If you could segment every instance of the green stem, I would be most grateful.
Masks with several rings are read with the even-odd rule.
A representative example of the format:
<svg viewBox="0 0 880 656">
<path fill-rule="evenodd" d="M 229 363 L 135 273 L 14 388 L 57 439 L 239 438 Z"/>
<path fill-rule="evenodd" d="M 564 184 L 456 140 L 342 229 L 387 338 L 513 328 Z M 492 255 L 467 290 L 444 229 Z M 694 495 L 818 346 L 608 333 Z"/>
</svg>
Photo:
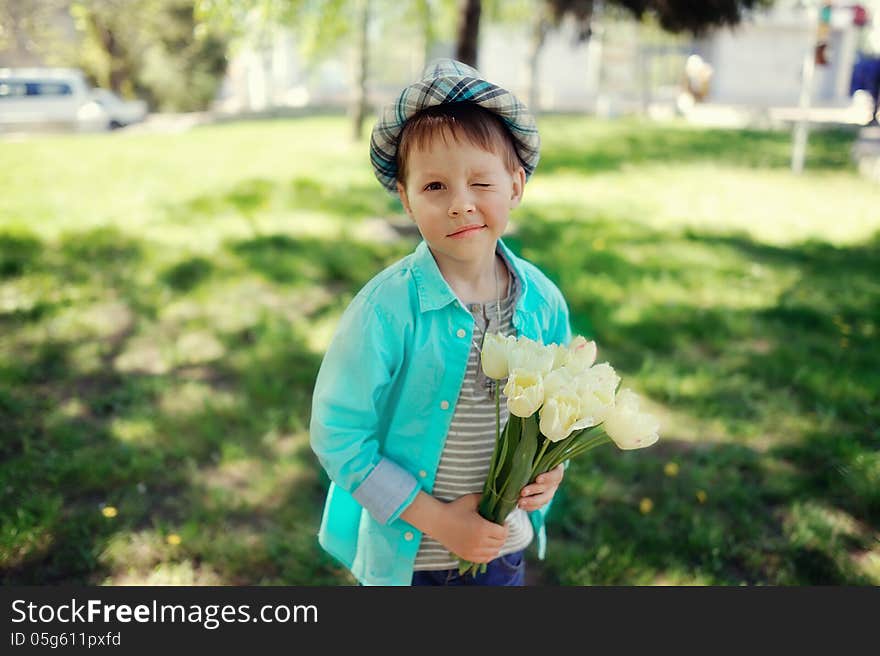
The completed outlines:
<svg viewBox="0 0 880 656">
<path fill-rule="evenodd" d="M 570 459 L 601 445 L 613 441 L 606 435 L 601 435 L 595 437 L 584 443 L 573 447 L 565 453 L 558 455 L 549 468 L 552 469 L 565 460 Z"/>
<path fill-rule="evenodd" d="M 509 450 L 510 433 L 512 421 L 516 421 L 512 415 L 505 426 L 504 436 L 501 442 L 500 453 L 496 462 L 490 465 L 492 472 L 492 476 L 487 479 L 488 492 L 484 493 L 484 497 L 486 513 L 482 515 L 486 520 L 493 521 L 495 510 L 500 499 L 501 492 L 496 490 L 497 478 L 502 472 L 505 459 Z"/>
<path fill-rule="evenodd" d="M 511 479 L 511 475 L 508 475 L 505 480 L 501 488 L 498 492 L 499 499 L 502 497 Z M 510 422 L 514 421 L 525 422 L 522 418 L 511 414 L 508 423 L 508 427 L 510 424 Z M 520 425 L 519 429 L 522 433 L 524 427 Z M 505 448 L 507 445 L 505 441 Z M 506 448 L 505 450 L 505 457 L 506 455 Z"/>
<path fill-rule="evenodd" d="M 571 458 L 575 454 L 579 452 L 581 448 L 596 443 L 601 443 L 605 438 L 604 433 L 597 435 L 595 433 L 595 427 L 583 432 L 586 433 L 594 433 L 583 439 L 579 439 L 584 435 L 579 435 L 577 440 L 565 446 L 565 448 L 554 451 L 547 468 L 548 470 L 556 467 L 560 463 Z"/>
<path fill-rule="evenodd" d="M 548 451 L 536 464 L 533 476 L 536 476 L 553 468 L 548 466 L 559 454 L 565 451 L 582 431 L 577 431 L 564 440 L 553 445 L 553 448 Z"/>
<path fill-rule="evenodd" d="M 497 460 L 498 460 L 500 445 L 500 397 L 498 387 L 496 381 L 495 396 L 496 424 L 496 439 L 489 471 L 487 475 L 486 485 L 484 487 L 484 493 L 494 487 L 494 479 L 496 474 L 496 470 L 498 466 Z"/>
<path fill-rule="evenodd" d="M 559 458 L 563 455 L 570 449 L 573 448 L 583 435 L 592 431 L 598 427 L 594 426 L 576 431 L 563 440 L 555 444 L 551 450 L 545 455 L 543 461 L 537 462 L 533 476 L 535 476 L 555 468 L 558 464 L 566 459 L 565 457 Z"/>
<path fill-rule="evenodd" d="M 500 381 L 496 381 L 495 390 L 494 389 L 495 395 L 496 423 L 496 446 L 500 437 Z"/>
<path fill-rule="evenodd" d="M 538 456 L 535 461 L 534 465 L 530 473 L 529 482 L 532 482 L 539 473 L 544 473 L 539 471 L 539 466 L 542 459 L 548 447 L 551 442 L 548 438 L 544 437 L 544 443 Z"/>
</svg>

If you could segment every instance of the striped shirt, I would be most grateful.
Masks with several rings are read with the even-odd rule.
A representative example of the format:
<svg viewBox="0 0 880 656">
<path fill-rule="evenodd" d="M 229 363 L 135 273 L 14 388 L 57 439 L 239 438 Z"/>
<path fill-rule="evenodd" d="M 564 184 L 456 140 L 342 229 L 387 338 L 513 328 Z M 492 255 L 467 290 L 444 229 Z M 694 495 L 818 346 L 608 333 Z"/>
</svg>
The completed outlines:
<svg viewBox="0 0 880 656">
<path fill-rule="evenodd" d="M 451 501 L 466 494 L 482 492 L 493 452 L 496 438 L 494 382 L 483 374 L 478 347 L 486 332 L 500 332 L 506 335 L 516 334 L 511 319 L 519 292 L 517 280 L 508 269 L 508 294 L 500 303 L 501 331 L 498 324 L 499 304 L 494 302 L 467 304 L 476 322 L 466 372 L 439 464 L 432 495 L 443 501 Z M 414 570 L 432 570 L 453 569 L 458 567 L 458 559 L 437 541 L 424 534 L 414 565 Z M 534 532 L 526 511 L 516 508 L 507 519 L 508 537 L 499 555 L 504 555 L 526 548 L 533 539 Z M 503 399 L 500 405 L 500 423 L 502 430 L 510 414 Z"/>
</svg>

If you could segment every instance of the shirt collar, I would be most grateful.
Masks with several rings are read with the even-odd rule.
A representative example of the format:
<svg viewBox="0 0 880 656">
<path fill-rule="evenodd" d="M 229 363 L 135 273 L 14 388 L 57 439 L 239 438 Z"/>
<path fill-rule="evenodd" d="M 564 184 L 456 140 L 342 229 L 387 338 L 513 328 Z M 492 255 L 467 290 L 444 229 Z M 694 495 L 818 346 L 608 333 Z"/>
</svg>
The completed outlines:
<svg viewBox="0 0 880 656">
<path fill-rule="evenodd" d="M 416 248 L 413 259 L 412 270 L 417 289 L 420 309 L 422 313 L 442 308 L 458 299 L 440 272 L 436 262 L 426 242 L 422 240 Z M 528 282 L 523 272 L 520 260 L 510 250 L 502 240 L 498 239 L 496 252 L 500 253 L 515 277 L 519 281 L 521 293 L 516 306 L 521 308 L 528 292 Z"/>
</svg>

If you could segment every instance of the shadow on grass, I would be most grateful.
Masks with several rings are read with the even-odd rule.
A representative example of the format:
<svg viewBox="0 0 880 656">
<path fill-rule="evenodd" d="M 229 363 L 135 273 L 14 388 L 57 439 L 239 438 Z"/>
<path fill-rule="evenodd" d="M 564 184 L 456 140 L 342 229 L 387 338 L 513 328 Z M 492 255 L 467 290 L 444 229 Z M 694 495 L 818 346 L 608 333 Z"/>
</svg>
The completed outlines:
<svg viewBox="0 0 880 656">
<path fill-rule="evenodd" d="M 8 232 L 0 235 L 0 279 L 19 276 L 32 270 L 37 262 L 42 252 L 42 243 L 33 235 L 21 232 Z"/>
<path fill-rule="evenodd" d="M 214 265 L 209 259 L 202 257 L 192 257 L 179 262 L 169 267 L 161 273 L 160 280 L 176 291 L 181 292 L 191 291 L 207 280 L 211 275 L 214 269 Z"/>
<path fill-rule="evenodd" d="M 261 178 L 244 180 L 231 189 L 208 193 L 191 199 L 179 205 L 171 205 L 164 208 L 167 221 L 177 224 L 197 223 L 205 218 L 230 213 L 240 215 L 250 223 L 255 234 L 260 234 L 257 216 L 261 212 L 271 209 L 281 212 L 309 211 L 322 213 L 348 220 L 390 215 L 400 210 L 400 201 L 386 192 L 377 184 L 364 185 L 339 184 L 307 177 L 297 177 L 286 183 Z"/>
<path fill-rule="evenodd" d="M 227 245 L 229 249 L 245 261 L 250 268 L 277 283 L 290 284 L 304 281 L 344 287 L 357 291 L 380 270 L 411 250 L 410 244 L 397 242 L 387 244 L 361 242 L 347 237 L 331 240 L 312 238 L 296 238 L 280 235 L 232 242 Z"/>
<path fill-rule="evenodd" d="M 666 436 L 658 446 L 643 453 L 621 452 L 609 446 L 571 465 L 566 483 L 549 520 L 550 544 L 544 573 L 548 583 L 567 585 L 619 585 L 623 584 L 708 585 L 872 585 L 872 580 L 857 567 L 857 558 L 876 544 L 869 528 L 854 522 L 836 507 L 835 500 L 823 497 L 810 473 L 786 460 L 735 444 L 695 447 Z M 663 472 L 667 461 L 678 465 L 674 477 Z"/>
<path fill-rule="evenodd" d="M 286 584 L 350 583 L 350 579 L 319 549 L 315 539 L 325 487 L 307 442 L 307 428 L 312 386 L 320 360 L 294 325 L 269 313 L 255 319 L 247 330 L 214 331 L 229 357 L 157 371 L 119 366 L 120 357 L 133 341 L 161 328 L 154 324 L 164 292 L 142 288 L 143 254 L 152 247 L 102 230 L 43 244 L 34 236 L 15 236 L 15 247 L 27 242 L 34 258 L 19 257 L 15 266 L 7 268 L 7 279 L 27 290 L 31 273 L 50 279 L 60 298 L 58 315 L 39 316 L 5 311 L 0 316 L 10 338 L 0 355 L 0 581 L 6 584 L 102 583 L 158 579 L 183 583 Z M 106 299 L 125 306 L 131 314 L 117 329 L 99 336 L 48 328 L 65 308 Z M 207 284 L 216 268 L 209 260 L 187 258 L 156 278 L 180 295 Z M 282 270 L 285 284 L 321 284 L 295 277 L 276 248 L 267 271 Z M 288 239 L 288 259 L 302 258 L 303 247 Z M 241 251 L 257 259 L 258 246 L 244 244 Z M 179 545 L 164 541 L 169 534 L 182 537 Z M 83 367 L 83 350 L 96 355 Z"/>
<path fill-rule="evenodd" d="M 510 243 L 560 283 L 571 306 L 575 330 L 596 337 L 601 359 L 613 363 L 626 381 L 637 381 L 650 398 L 686 416 L 720 424 L 737 444 L 709 443 L 691 451 L 682 450 L 677 462 L 696 479 L 684 498 L 689 511 L 658 506 L 647 517 L 639 513 L 639 496 L 656 497 L 672 483 L 663 480 L 661 455 L 677 436 L 665 433 L 658 448 L 632 454 L 605 454 L 594 471 L 589 460 L 572 469 L 575 490 L 589 483 L 627 492 L 612 502 L 590 493 L 555 514 L 570 534 L 563 538 L 565 556 L 550 561 L 549 574 L 561 582 L 626 583 L 669 575 L 717 583 L 870 583 L 870 579 L 849 563 L 850 554 L 875 547 L 880 523 L 880 414 L 875 393 L 880 387 L 880 352 L 873 346 L 880 319 L 880 289 L 876 284 L 876 262 L 880 260 L 880 240 L 843 248 L 813 241 L 783 249 L 759 244 L 742 235 L 721 236 L 693 231 L 637 236 L 622 224 L 542 222 L 531 218 Z M 724 288 L 738 285 L 761 301 L 756 308 L 729 306 Z M 774 281 L 765 294 L 750 289 L 750 270 Z M 698 485 L 719 503 L 711 512 L 693 499 Z M 687 253 L 707 264 L 697 269 L 663 252 Z M 653 480 L 652 486 L 627 490 L 632 481 Z M 707 298 L 704 289 L 713 290 L 717 298 Z M 672 288 L 676 301 L 663 297 Z M 766 539 L 772 547 L 762 555 Z"/>
</svg>

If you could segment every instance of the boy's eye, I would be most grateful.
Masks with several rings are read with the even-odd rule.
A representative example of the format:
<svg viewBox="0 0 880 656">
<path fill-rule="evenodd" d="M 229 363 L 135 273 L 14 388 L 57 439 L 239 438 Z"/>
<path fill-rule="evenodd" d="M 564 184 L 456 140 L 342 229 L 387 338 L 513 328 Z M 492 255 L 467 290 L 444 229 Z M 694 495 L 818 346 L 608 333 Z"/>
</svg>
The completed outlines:
<svg viewBox="0 0 880 656">
<path fill-rule="evenodd" d="M 490 187 L 491 185 L 487 183 L 474 183 L 473 187 L 474 186 L 481 187 Z"/>
<path fill-rule="evenodd" d="M 426 191 L 438 190 L 442 188 L 442 184 L 438 182 L 431 182 L 426 185 L 424 189 Z"/>
</svg>

